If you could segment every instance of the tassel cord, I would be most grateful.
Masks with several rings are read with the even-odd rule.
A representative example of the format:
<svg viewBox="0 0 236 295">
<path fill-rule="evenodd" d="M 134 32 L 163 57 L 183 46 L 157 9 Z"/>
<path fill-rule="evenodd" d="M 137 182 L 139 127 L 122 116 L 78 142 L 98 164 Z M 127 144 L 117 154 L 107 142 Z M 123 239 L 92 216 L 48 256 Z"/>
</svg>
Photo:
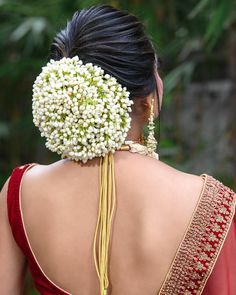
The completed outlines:
<svg viewBox="0 0 236 295">
<path fill-rule="evenodd" d="M 94 260 L 97 274 L 99 279 L 100 287 L 100 295 L 106 295 L 109 284 L 108 275 L 108 267 L 109 245 L 111 232 L 112 220 L 115 209 L 116 199 L 115 179 L 114 166 L 114 158 L 111 152 L 100 159 L 99 168 L 99 184 L 100 188 L 98 217 L 95 232 L 93 248 Z M 96 247 L 98 244 L 98 254 L 97 256 Z"/>
</svg>

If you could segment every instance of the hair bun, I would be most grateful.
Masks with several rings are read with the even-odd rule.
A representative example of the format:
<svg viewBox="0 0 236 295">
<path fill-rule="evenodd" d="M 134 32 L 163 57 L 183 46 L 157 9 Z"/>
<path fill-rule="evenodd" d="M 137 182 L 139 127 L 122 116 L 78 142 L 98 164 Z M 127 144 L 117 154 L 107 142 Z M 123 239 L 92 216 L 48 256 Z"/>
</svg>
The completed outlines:
<svg viewBox="0 0 236 295">
<path fill-rule="evenodd" d="M 102 68 L 91 63 L 84 64 L 77 56 L 70 58 L 63 58 L 58 61 L 51 60 L 42 70 L 42 71 L 36 79 L 33 88 L 33 122 L 39 128 L 41 135 L 46 138 L 46 147 L 64 157 L 77 161 L 86 161 L 95 157 L 103 156 L 109 152 L 114 153 L 124 142 L 130 127 L 131 119 L 129 114 L 133 101 L 128 98 L 130 94 L 127 89 L 117 82 L 115 78 L 108 74 L 106 74 Z"/>
</svg>

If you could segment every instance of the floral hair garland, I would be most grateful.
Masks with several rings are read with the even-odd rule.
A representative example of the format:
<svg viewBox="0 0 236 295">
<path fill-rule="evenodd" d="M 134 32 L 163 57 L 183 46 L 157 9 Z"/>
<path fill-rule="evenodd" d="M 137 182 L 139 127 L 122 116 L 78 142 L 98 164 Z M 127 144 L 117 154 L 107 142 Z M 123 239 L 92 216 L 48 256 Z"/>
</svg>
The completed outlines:
<svg viewBox="0 0 236 295">
<path fill-rule="evenodd" d="M 129 99 L 130 94 L 125 87 L 118 83 L 116 79 L 108 74 L 105 74 L 103 69 L 91 63 L 84 64 L 77 56 L 70 58 L 63 58 L 58 61 L 51 60 L 46 66 L 42 68 L 42 71 L 36 79 L 33 86 L 33 122 L 39 128 L 41 135 L 46 138 L 46 147 L 52 151 L 72 160 L 87 162 L 87 160 L 96 157 L 104 156 L 109 152 L 114 153 L 124 142 L 131 123 L 131 118 L 129 114 L 133 101 Z"/>
</svg>

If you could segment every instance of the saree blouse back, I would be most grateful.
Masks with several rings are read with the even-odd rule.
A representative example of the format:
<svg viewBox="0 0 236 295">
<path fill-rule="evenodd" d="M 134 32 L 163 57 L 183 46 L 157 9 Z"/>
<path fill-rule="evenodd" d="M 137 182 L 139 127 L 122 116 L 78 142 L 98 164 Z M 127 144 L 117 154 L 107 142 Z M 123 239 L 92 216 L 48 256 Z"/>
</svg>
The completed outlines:
<svg viewBox="0 0 236 295">
<path fill-rule="evenodd" d="M 193 294 L 216 295 L 236 295 L 236 259 L 234 258 L 236 251 L 236 219 L 235 212 L 236 194 L 230 189 L 214 178 L 206 174 L 201 174 L 204 181 L 204 185 L 191 219 L 161 288 L 156 291 L 156 295 L 175 295 L 180 294 L 189 295 Z M 43 295 L 62 294 L 60 295 L 72 294 L 64 290 L 51 281 L 43 271 L 30 245 L 24 225 L 21 208 L 20 197 L 21 180 L 25 172 L 36 164 L 28 164 L 23 166 L 15 168 L 10 178 L 8 190 L 8 215 L 11 228 L 14 238 L 26 258 L 37 290 Z"/>
</svg>

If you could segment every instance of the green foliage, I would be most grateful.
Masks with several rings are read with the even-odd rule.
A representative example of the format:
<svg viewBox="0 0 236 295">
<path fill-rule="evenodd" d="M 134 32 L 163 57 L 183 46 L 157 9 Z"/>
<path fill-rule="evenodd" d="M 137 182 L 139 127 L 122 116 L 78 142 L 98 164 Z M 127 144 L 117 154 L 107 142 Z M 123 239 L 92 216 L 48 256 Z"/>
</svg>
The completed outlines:
<svg viewBox="0 0 236 295">
<path fill-rule="evenodd" d="M 189 16 L 190 19 L 194 19 L 198 17 L 200 13 L 205 14 L 207 12 L 209 24 L 206 28 L 206 31 L 204 35 L 204 40 L 209 50 L 213 50 L 213 49 L 221 35 L 223 31 L 229 29 L 229 27 L 235 20 L 235 11 L 236 5 L 234 1 L 228 0 L 223 1 L 201 0 L 190 13 Z"/>
</svg>

